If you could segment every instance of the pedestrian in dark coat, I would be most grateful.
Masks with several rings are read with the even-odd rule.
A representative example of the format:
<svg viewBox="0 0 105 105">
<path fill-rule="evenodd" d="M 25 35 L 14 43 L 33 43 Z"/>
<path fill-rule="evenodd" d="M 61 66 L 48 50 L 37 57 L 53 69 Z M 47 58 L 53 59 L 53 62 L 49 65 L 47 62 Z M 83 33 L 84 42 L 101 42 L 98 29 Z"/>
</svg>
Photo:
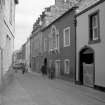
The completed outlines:
<svg viewBox="0 0 105 105">
<path fill-rule="evenodd" d="M 47 75 L 47 69 L 46 65 L 42 65 L 41 70 L 43 76 Z"/>
<path fill-rule="evenodd" d="M 22 69 L 22 73 L 24 74 L 26 70 L 25 68 L 25 64 L 23 62 Z"/>
<path fill-rule="evenodd" d="M 26 71 L 26 64 L 24 62 L 22 65 L 22 73 L 24 74 Z"/>
</svg>

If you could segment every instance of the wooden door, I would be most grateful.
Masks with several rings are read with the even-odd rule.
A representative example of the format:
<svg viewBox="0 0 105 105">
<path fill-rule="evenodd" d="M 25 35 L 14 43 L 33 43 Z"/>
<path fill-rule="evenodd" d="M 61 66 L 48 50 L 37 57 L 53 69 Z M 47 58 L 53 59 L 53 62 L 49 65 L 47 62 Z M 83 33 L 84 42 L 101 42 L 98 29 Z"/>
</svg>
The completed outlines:
<svg viewBox="0 0 105 105">
<path fill-rule="evenodd" d="M 60 75 L 60 61 L 58 59 L 55 63 L 55 69 L 56 77 Z"/>
</svg>

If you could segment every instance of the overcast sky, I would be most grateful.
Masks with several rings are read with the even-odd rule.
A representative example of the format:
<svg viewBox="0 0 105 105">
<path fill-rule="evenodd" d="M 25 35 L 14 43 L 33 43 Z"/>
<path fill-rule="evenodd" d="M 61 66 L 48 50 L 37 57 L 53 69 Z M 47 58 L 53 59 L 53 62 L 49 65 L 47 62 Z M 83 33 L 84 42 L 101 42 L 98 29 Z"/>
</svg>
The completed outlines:
<svg viewBox="0 0 105 105">
<path fill-rule="evenodd" d="M 26 39 L 28 38 L 31 33 L 33 25 L 33 24 L 38 17 L 44 9 L 44 8 L 54 4 L 54 1 L 56 0 L 19 0 L 19 4 L 17 5 L 16 6 L 16 13 L 15 17 L 16 16 L 15 22 L 16 26 L 15 24 L 16 28 L 15 35 L 14 48 L 15 50 L 20 48 L 23 43 L 25 43 Z"/>
</svg>

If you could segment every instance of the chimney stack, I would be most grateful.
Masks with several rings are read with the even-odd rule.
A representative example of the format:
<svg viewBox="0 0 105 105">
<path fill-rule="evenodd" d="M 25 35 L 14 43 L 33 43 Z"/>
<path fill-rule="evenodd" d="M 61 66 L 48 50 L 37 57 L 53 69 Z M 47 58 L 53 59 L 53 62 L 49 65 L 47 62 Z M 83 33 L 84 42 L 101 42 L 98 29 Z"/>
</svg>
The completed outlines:
<svg viewBox="0 0 105 105">
<path fill-rule="evenodd" d="M 60 6 L 64 4 L 64 0 L 55 0 L 55 4 L 56 6 Z"/>
</svg>

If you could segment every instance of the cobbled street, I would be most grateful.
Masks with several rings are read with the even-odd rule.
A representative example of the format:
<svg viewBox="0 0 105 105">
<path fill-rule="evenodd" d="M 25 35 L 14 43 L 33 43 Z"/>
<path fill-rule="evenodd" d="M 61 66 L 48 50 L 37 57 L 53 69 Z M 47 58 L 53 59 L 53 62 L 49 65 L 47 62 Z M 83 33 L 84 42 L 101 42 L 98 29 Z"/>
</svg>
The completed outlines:
<svg viewBox="0 0 105 105">
<path fill-rule="evenodd" d="M 76 85 L 75 84 L 68 81 L 66 81 L 58 79 L 49 80 L 47 77 L 43 78 L 41 74 L 36 73 L 32 74 L 33 73 L 27 73 L 23 75 L 21 72 L 19 72 L 15 74 L 13 82 L 8 86 L 2 96 L 2 105 L 105 105 L 105 93 L 103 92 L 98 91 L 91 88 L 86 87 L 82 86 Z"/>
</svg>

